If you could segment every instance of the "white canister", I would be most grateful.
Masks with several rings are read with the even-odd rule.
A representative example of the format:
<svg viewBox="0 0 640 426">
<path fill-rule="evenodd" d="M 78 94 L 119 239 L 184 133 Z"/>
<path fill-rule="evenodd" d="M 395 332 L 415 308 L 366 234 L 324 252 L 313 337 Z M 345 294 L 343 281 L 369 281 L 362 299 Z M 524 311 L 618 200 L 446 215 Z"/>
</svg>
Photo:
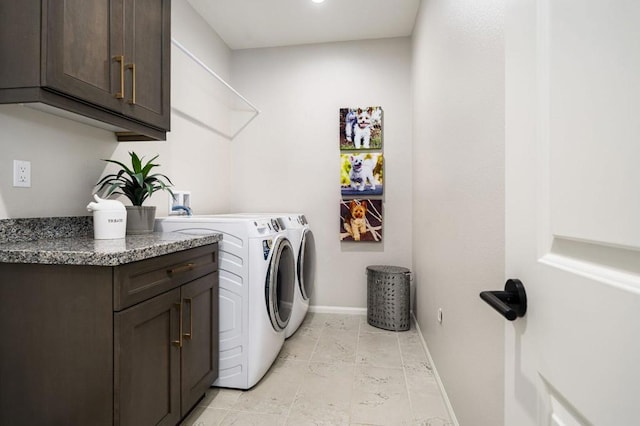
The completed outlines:
<svg viewBox="0 0 640 426">
<path fill-rule="evenodd" d="M 95 202 L 92 202 L 87 205 L 87 210 L 92 211 L 93 213 L 94 239 L 118 239 L 125 238 L 126 232 L 126 219 L 127 215 L 125 207 L 120 201 L 114 200 L 102 199 L 94 195 Z"/>
</svg>

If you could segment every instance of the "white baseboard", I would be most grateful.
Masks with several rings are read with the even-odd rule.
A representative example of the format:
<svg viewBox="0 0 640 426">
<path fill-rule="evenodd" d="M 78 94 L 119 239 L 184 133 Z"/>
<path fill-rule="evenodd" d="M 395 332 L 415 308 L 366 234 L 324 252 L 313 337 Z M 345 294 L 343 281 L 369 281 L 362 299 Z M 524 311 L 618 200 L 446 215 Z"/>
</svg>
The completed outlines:
<svg viewBox="0 0 640 426">
<path fill-rule="evenodd" d="M 422 332 L 415 316 L 412 311 L 411 314 L 416 325 L 417 330 L 421 341 L 424 348 L 430 365 L 432 369 L 433 374 L 440 389 L 443 399 L 451 420 L 454 426 L 459 426 L 459 423 L 456 417 L 451 403 L 445 389 L 442 381 L 438 373 L 432 357 L 430 353 Z"/>
<path fill-rule="evenodd" d="M 316 313 L 329 313 L 338 314 L 361 315 L 367 315 L 367 308 L 348 307 L 330 306 L 309 305 L 309 312 Z"/>
</svg>

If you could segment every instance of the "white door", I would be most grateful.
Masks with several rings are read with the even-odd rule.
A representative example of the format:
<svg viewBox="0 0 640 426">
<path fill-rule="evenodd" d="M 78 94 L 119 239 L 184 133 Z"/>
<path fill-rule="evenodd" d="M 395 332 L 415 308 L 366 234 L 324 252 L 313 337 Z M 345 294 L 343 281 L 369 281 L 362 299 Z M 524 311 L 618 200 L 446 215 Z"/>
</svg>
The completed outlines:
<svg viewBox="0 0 640 426">
<path fill-rule="evenodd" d="M 506 15 L 506 277 L 522 279 L 528 294 L 528 310 L 525 317 L 506 323 L 505 358 L 506 362 L 505 421 L 506 426 L 591 424 L 609 426 L 640 425 L 640 0 L 508 0 Z"/>
</svg>

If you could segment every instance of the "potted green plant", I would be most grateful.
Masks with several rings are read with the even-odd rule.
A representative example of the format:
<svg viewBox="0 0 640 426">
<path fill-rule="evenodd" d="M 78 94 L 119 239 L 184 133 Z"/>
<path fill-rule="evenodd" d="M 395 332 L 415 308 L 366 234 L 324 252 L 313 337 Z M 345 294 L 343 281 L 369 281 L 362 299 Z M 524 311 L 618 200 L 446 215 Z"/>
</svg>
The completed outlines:
<svg viewBox="0 0 640 426">
<path fill-rule="evenodd" d="M 130 167 L 118 160 L 104 159 L 103 161 L 116 164 L 122 168 L 117 173 L 106 175 L 97 184 L 99 192 L 104 190 L 104 198 L 114 195 L 123 195 L 131 201 L 132 206 L 125 206 L 127 210 L 127 234 L 143 234 L 152 232 L 155 218 L 156 207 L 142 205 L 155 191 L 164 190 L 169 192 L 173 197 L 173 193 L 170 188 L 173 184 L 166 175 L 151 172 L 153 168 L 160 165 L 152 162 L 159 157 L 159 154 L 143 164 L 144 157 L 140 157 L 133 151 L 129 153 L 132 162 Z"/>
</svg>

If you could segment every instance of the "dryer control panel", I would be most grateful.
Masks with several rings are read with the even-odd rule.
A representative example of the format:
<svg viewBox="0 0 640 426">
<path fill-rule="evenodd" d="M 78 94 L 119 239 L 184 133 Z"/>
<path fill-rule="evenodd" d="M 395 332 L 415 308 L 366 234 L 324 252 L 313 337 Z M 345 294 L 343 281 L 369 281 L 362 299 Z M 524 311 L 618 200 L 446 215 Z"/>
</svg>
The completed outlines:
<svg viewBox="0 0 640 426">
<path fill-rule="evenodd" d="M 261 233 L 272 232 L 272 229 L 273 230 L 271 225 L 270 220 L 256 220 L 252 222 L 258 232 Z"/>
</svg>

